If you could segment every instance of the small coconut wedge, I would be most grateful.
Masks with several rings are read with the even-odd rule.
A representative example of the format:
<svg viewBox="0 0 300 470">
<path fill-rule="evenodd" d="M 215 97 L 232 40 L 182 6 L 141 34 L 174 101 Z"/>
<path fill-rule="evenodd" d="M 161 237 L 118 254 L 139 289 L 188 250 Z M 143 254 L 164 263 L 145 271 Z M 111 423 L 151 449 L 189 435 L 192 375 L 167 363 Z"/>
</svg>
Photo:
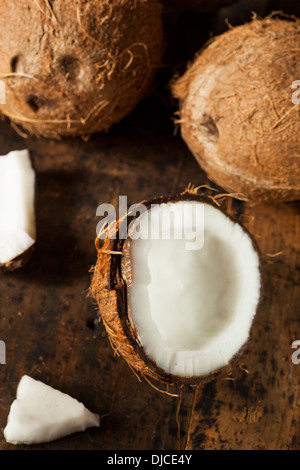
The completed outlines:
<svg viewBox="0 0 300 470">
<path fill-rule="evenodd" d="M 98 415 L 90 412 L 83 404 L 66 394 L 28 376 L 24 375 L 19 383 L 17 390 L 17 396 L 11 407 L 8 419 L 7 425 L 4 430 L 4 435 L 7 442 L 14 444 L 35 444 L 49 442 L 79 431 L 84 431 L 90 427 L 99 427 L 100 423 L 100 419 Z"/>
<path fill-rule="evenodd" d="M 98 303 L 100 315 L 106 328 L 112 346 L 118 354 L 122 355 L 132 369 L 142 376 L 169 384 L 183 384 L 194 386 L 227 372 L 231 365 L 241 354 L 248 342 L 261 294 L 261 262 L 257 244 L 245 228 L 223 212 L 212 200 L 186 191 L 178 196 L 160 198 L 144 203 L 142 213 L 127 214 L 127 232 L 124 237 L 124 218 L 108 228 L 102 248 L 97 238 L 98 261 L 94 269 L 91 293 Z"/>
<path fill-rule="evenodd" d="M 4 156 L 0 156 L 0 272 L 13 270 L 22 267 L 29 258 L 36 240 L 35 199 L 35 172 L 33 168 L 28 150 L 22 150 L 20 151 L 13 151 Z"/>
</svg>

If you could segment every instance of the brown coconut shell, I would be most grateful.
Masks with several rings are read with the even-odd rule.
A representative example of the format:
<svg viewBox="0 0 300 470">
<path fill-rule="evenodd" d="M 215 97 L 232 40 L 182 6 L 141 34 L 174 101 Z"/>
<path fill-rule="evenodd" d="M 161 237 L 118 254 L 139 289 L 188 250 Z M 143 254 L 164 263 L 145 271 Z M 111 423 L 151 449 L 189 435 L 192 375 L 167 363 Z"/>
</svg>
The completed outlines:
<svg viewBox="0 0 300 470">
<path fill-rule="evenodd" d="M 140 100 L 147 95 L 160 62 L 164 48 L 161 6 L 157 0 L 43 0 L 28 1 L 24 0 L 2 0 L 0 20 L 0 78 L 6 82 L 6 103 L 0 106 L 1 112 L 26 131 L 38 135 L 55 138 L 62 136 L 90 135 L 94 132 L 107 130 L 133 110 Z"/>
<path fill-rule="evenodd" d="M 250 23 L 234 28 L 215 38 L 199 53 L 185 74 L 172 84 L 173 95 L 180 101 L 179 121 L 182 137 L 201 166 L 207 173 L 210 179 L 228 191 L 242 194 L 251 199 L 274 201 L 292 201 L 300 198 L 300 107 L 292 101 L 293 92 L 292 83 L 300 77 L 300 20 L 295 18 L 283 19 L 271 16 L 264 19 L 255 19 Z"/>
<path fill-rule="evenodd" d="M 162 0 L 162 3 L 166 4 L 167 6 L 171 6 L 182 10 L 203 13 L 213 13 L 220 8 L 230 5 L 238 1 L 239 0 L 213 0 L 209 1 L 205 0 Z"/>
<path fill-rule="evenodd" d="M 246 348 L 250 338 L 251 330 L 247 341 L 231 360 L 227 366 L 212 372 L 204 376 L 197 376 L 187 377 L 177 376 L 168 373 L 161 368 L 146 354 L 140 341 L 134 324 L 132 320 L 127 294 L 127 289 L 132 281 L 131 265 L 129 252 L 131 239 L 123 240 L 119 233 L 120 220 L 109 228 L 102 247 L 99 238 L 96 239 L 97 259 L 96 265 L 92 269 L 93 275 L 89 294 L 97 301 L 99 319 L 103 321 L 111 346 L 117 355 L 122 356 L 135 374 L 142 377 L 153 385 L 153 381 L 164 384 L 196 387 L 212 380 L 219 376 L 227 374 L 231 371 L 232 366 L 240 357 Z M 201 196 L 192 190 L 188 190 L 176 196 L 160 197 L 141 203 L 149 209 L 151 205 L 182 201 L 196 201 L 212 205 L 218 210 L 222 210 L 219 205 L 215 204 L 211 198 Z M 260 261 L 261 283 L 262 281 L 262 264 L 261 255 L 256 242 L 247 230 L 243 227 L 245 231 L 252 240 L 253 246 L 259 257 Z M 135 219 L 127 212 L 127 227 Z M 226 215 L 232 220 L 232 216 Z"/>
</svg>

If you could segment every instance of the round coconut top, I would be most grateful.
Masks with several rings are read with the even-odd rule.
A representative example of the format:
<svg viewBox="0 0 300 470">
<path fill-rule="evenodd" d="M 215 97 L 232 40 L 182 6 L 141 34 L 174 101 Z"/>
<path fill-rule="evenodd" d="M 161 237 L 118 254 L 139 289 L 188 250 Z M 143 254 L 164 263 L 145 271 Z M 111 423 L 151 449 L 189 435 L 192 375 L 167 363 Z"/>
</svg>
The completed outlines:
<svg viewBox="0 0 300 470">
<path fill-rule="evenodd" d="M 48 137 L 57 137 L 61 135 L 86 135 L 96 131 L 107 130 L 131 111 L 148 92 L 154 76 L 159 66 L 164 46 L 161 13 L 161 6 L 157 0 L 113 0 L 65 0 L 47 1 L 3 0 L 1 5 L 0 26 L 0 75 L 6 83 L 6 103 L 1 106 L 1 111 L 28 131 Z"/>
<path fill-rule="evenodd" d="M 183 138 L 211 179 L 226 189 L 244 194 L 250 197 L 275 200 L 292 200 L 300 197 L 300 109 L 295 87 L 295 82 L 300 76 L 300 19 L 282 19 L 272 16 L 261 20 L 255 19 L 250 23 L 234 28 L 215 38 L 201 50 L 186 73 L 173 84 L 173 93 L 181 101 L 180 121 Z"/>
</svg>

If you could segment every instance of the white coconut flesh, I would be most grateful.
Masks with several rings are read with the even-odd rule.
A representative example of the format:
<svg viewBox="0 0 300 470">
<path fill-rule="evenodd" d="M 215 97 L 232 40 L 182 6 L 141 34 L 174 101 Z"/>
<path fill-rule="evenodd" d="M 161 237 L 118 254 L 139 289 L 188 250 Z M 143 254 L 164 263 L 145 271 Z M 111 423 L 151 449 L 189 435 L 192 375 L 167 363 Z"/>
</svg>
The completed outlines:
<svg viewBox="0 0 300 470">
<path fill-rule="evenodd" d="M 182 377 L 203 376 L 226 366 L 247 341 L 260 296 L 261 277 L 259 257 L 250 237 L 244 229 L 221 211 L 209 204 L 179 201 L 175 203 L 161 204 L 145 212 L 136 219 L 135 223 L 139 227 L 139 237 L 135 236 L 130 245 L 130 253 L 132 280 L 128 290 L 129 311 L 141 344 L 148 357 L 167 373 Z M 202 231 L 204 235 L 203 246 L 200 245 Z M 190 203 L 193 207 L 194 216 L 190 218 L 191 210 Z M 194 246 L 190 238 L 194 232 Z M 196 213 L 201 214 L 196 221 Z M 150 235 L 156 232 L 155 239 Z"/>
<path fill-rule="evenodd" d="M 99 415 L 90 412 L 84 405 L 74 398 L 66 394 L 28 376 L 24 375 L 20 381 L 17 390 L 17 395 L 16 400 L 12 403 L 7 424 L 4 430 L 4 436 L 7 442 L 14 444 L 35 444 L 47 442 L 58 439 L 75 432 L 84 431 L 88 428 L 101 425 Z"/>
<path fill-rule="evenodd" d="M 6 264 L 26 251 L 36 242 L 36 229 L 34 204 L 35 198 L 35 173 L 32 166 L 28 150 L 23 150 L 19 151 L 13 151 L 4 156 L 0 156 L 0 264 Z"/>
</svg>

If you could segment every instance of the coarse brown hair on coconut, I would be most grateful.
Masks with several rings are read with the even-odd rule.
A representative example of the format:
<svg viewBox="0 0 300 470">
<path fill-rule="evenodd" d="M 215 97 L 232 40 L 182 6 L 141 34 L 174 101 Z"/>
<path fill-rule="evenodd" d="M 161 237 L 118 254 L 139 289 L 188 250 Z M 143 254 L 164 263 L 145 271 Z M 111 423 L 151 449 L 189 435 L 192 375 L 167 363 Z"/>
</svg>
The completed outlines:
<svg viewBox="0 0 300 470">
<path fill-rule="evenodd" d="M 128 298 L 128 289 L 132 282 L 132 269 L 130 255 L 130 240 L 119 235 L 122 219 L 112 223 L 101 232 L 96 239 L 97 260 L 96 264 L 92 269 L 92 280 L 89 295 L 94 298 L 98 306 L 98 315 L 104 325 L 111 345 L 116 354 L 123 357 L 136 376 L 144 379 L 159 391 L 169 394 L 169 385 L 198 387 L 218 377 L 230 373 L 232 364 L 237 361 L 246 348 L 249 338 L 236 352 L 227 365 L 204 375 L 196 376 L 178 376 L 169 373 L 158 365 L 146 354 L 133 320 Z M 199 195 L 198 188 L 189 187 L 182 193 L 175 196 L 161 197 L 142 202 L 143 206 L 149 209 L 154 205 L 182 202 L 194 202 L 207 204 L 223 212 L 218 201 L 222 198 L 227 197 L 227 194 L 219 194 L 215 196 Z M 262 280 L 262 267 L 259 249 L 255 241 L 244 227 L 245 232 L 250 237 L 254 252 L 259 256 L 259 276 Z M 126 231 L 130 224 L 137 216 L 126 213 L 127 222 Z M 99 238 L 104 232 L 106 236 L 103 243 Z M 166 391 L 161 387 L 166 386 Z M 231 217 L 227 215 L 235 223 Z"/>
<path fill-rule="evenodd" d="M 163 27 L 159 0 L 33 0 L 29 2 L 22 0 L 2 0 L 0 20 L 0 79 L 4 80 L 6 85 L 6 103 L 0 106 L 1 112 L 10 118 L 15 127 L 19 126 L 27 132 L 46 137 L 56 138 L 63 136 L 89 135 L 97 131 L 105 131 L 132 111 L 143 97 L 148 94 L 156 72 L 161 63 L 164 48 Z"/>
<path fill-rule="evenodd" d="M 297 200 L 300 196 L 300 113 L 299 100 L 293 100 L 295 82 L 300 76 L 300 19 L 274 14 L 263 19 L 254 17 L 251 22 L 231 29 L 210 41 L 198 54 L 183 76 L 175 79 L 171 85 L 174 95 L 179 101 L 178 123 L 180 127 L 182 136 L 192 153 L 211 180 L 228 191 L 240 193 L 251 199 L 277 202 Z"/>
</svg>

